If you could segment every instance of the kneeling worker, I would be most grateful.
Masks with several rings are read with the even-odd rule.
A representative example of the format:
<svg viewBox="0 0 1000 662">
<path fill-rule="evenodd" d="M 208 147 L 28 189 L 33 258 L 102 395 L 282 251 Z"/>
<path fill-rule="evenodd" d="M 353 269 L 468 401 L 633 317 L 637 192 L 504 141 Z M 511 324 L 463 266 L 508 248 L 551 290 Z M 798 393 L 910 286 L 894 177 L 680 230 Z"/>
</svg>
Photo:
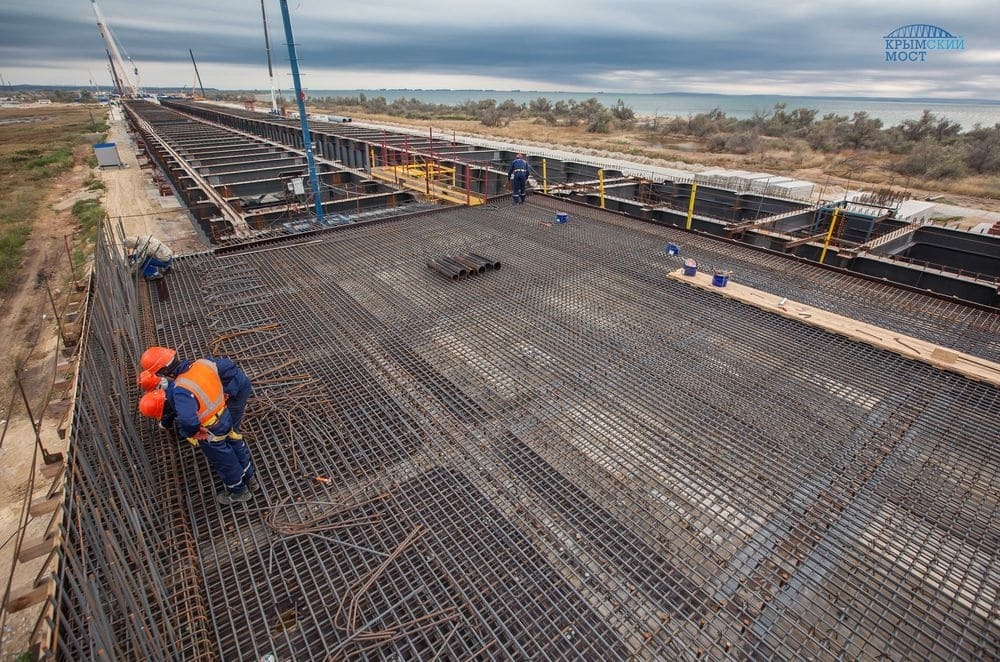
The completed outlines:
<svg viewBox="0 0 1000 662">
<path fill-rule="evenodd" d="M 173 252 L 164 244 L 151 235 L 146 237 L 131 236 L 126 238 L 124 245 L 130 264 L 139 264 L 139 268 L 144 278 L 148 280 L 155 280 L 163 278 L 165 274 L 173 268 Z"/>
<path fill-rule="evenodd" d="M 179 434 L 193 445 L 199 447 L 225 487 L 214 499 L 224 505 L 244 502 L 251 498 L 251 487 L 255 471 L 247 445 L 239 434 L 234 433 L 232 416 L 227 408 L 223 386 L 214 364 L 205 358 L 193 362 L 164 387 L 156 388 L 141 397 L 138 408 L 142 415 L 159 420 L 162 427 L 171 428 L 176 423 Z"/>
</svg>

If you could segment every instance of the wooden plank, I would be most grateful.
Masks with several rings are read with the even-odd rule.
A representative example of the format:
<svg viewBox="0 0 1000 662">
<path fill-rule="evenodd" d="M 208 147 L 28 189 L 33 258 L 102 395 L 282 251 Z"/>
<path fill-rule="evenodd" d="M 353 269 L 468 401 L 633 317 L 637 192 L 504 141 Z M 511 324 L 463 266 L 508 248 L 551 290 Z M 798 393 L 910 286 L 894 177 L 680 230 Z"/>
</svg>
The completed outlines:
<svg viewBox="0 0 1000 662">
<path fill-rule="evenodd" d="M 47 577 L 38 585 L 28 588 L 22 588 L 11 591 L 7 607 L 8 613 L 14 613 L 38 604 L 46 600 L 55 589 L 55 583 L 52 577 Z"/>
<path fill-rule="evenodd" d="M 46 464 L 41 467 L 41 474 L 47 478 L 54 479 L 65 467 L 65 462 L 61 460 L 52 464 Z"/>
<path fill-rule="evenodd" d="M 37 499 L 32 502 L 29 507 L 29 515 L 36 516 L 53 512 L 62 504 L 64 495 L 61 488 L 53 497 Z"/>
<path fill-rule="evenodd" d="M 25 563 L 49 554 L 61 545 L 61 536 L 52 534 L 39 542 L 22 546 L 18 555 L 18 562 Z"/>
<path fill-rule="evenodd" d="M 960 374 L 968 378 L 1000 386 L 1000 364 L 948 348 L 904 334 L 886 329 L 733 282 L 731 278 L 725 287 L 712 286 L 712 275 L 700 272 L 692 276 L 683 276 L 683 268 L 666 274 L 669 278 L 683 282 L 695 287 L 816 327 L 928 364 L 940 369 Z"/>
</svg>

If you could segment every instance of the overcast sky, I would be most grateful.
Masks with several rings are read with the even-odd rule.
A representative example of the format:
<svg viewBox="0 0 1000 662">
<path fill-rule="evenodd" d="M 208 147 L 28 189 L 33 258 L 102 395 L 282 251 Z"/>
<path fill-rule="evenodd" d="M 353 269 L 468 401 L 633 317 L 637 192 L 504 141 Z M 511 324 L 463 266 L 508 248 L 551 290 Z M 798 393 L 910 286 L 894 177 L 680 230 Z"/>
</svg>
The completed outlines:
<svg viewBox="0 0 1000 662">
<path fill-rule="evenodd" d="M 803 2 L 795 0 L 674 2 L 667 0 L 543 0 L 535 2 L 483 2 L 440 0 L 364 0 L 346 3 L 329 0 L 288 0 L 304 84 L 310 90 L 396 88 L 526 90 L 582 92 L 708 92 L 712 93 L 967 98 L 1000 99 L 1000 7 L 997 0 L 908 0 Z M 142 85 L 189 87 L 195 79 L 187 50 L 193 48 L 205 87 L 227 89 L 268 89 L 260 0 L 100 0 L 99 5 L 119 42 L 138 67 Z M 0 5 L 0 77 L 13 84 L 110 85 L 107 61 L 90 0 L 1 0 Z M 927 53 L 925 62 L 886 62 L 884 36 L 899 26 L 918 23 L 935 25 L 965 39 L 965 51 Z M 265 0 L 278 87 L 292 87 L 278 0 Z"/>
</svg>

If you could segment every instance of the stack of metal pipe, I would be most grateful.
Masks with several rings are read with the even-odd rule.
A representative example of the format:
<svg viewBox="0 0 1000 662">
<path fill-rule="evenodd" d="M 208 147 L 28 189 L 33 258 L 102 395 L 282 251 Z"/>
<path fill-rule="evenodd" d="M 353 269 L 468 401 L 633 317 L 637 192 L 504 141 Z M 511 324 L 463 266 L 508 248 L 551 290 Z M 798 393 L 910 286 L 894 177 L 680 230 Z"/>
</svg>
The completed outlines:
<svg viewBox="0 0 1000 662">
<path fill-rule="evenodd" d="M 458 255 L 444 256 L 428 260 L 427 266 L 442 275 L 454 281 L 473 275 L 499 270 L 502 266 L 500 261 L 473 253 L 465 253 Z"/>
</svg>

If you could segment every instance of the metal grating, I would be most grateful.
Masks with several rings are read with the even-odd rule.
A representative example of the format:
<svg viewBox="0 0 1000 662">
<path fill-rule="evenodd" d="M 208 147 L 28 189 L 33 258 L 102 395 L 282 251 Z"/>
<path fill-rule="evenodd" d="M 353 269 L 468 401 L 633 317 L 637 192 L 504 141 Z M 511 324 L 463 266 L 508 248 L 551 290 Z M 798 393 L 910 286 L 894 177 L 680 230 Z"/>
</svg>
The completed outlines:
<svg viewBox="0 0 1000 662">
<path fill-rule="evenodd" d="M 453 210 L 181 260 L 169 279 L 170 299 L 152 302 L 157 342 L 181 346 L 186 354 L 226 354 L 243 364 L 258 384 L 247 427 L 265 490 L 249 507 L 221 510 L 213 504 L 214 480 L 198 454 L 183 447 L 178 482 L 188 490 L 188 509 L 219 657 L 460 659 L 491 658 L 599 659 L 709 657 L 986 658 L 997 651 L 999 390 L 667 280 L 662 275 L 690 255 L 706 267 L 732 268 L 744 283 L 997 360 L 998 314 L 883 286 L 736 246 L 575 206 L 566 225 L 554 225 L 544 204 Z M 458 282 L 444 280 L 425 266 L 428 256 L 471 252 L 499 257 L 504 269 Z M 666 256 L 666 241 L 682 243 L 682 257 Z"/>
</svg>

